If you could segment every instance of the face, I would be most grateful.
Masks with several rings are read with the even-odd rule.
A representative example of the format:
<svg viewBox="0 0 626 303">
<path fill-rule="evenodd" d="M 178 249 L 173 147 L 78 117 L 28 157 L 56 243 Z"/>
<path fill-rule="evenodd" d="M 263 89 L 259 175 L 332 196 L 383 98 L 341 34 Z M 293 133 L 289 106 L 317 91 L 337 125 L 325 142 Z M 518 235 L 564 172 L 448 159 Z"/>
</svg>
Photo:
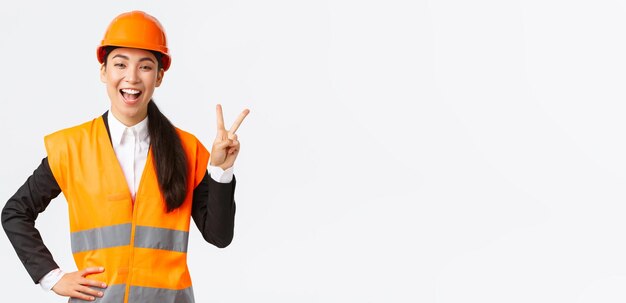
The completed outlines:
<svg viewBox="0 0 626 303">
<path fill-rule="evenodd" d="M 152 97 L 155 88 L 160 86 L 164 73 L 163 69 L 158 69 L 157 59 L 151 52 L 142 49 L 128 48 L 116 48 L 107 57 L 106 65 L 103 64 L 101 68 L 101 81 L 107 85 L 107 92 L 111 102 L 111 110 L 113 115 L 120 121 L 127 126 L 132 126 L 143 120 L 147 114 L 147 107 Z"/>
</svg>

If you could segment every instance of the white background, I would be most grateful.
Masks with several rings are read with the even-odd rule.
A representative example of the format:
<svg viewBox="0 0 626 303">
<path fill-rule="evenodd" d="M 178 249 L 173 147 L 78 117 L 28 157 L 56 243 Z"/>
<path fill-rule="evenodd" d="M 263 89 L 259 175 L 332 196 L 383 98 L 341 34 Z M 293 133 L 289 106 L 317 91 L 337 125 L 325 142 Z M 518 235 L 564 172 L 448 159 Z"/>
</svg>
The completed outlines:
<svg viewBox="0 0 626 303">
<path fill-rule="evenodd" d="M 173 62 L 154 98 L 162 110 L 176 125 L 195 134 L 209 148 L 215 135 L 215 103 L 223 103 L 227 126 L 245 106 L 252 110 L 237 133 L 243 146 L 234 171 L 238 179 L 235 239 L 226 250 L 206 244 L 192 225 L 189 259 L 197 302 L 622 302 L 626 299 L 626 204 L 625 84 L 626 80 L 626 5 L 625 1 L 502 0 L 450 1 L 314 1 L 169 1 L 165 2 L 17 1 L 0 4 L 0 132 L 3 145 L 0 161 L 0 197 L 8 199 L 44 158 L 43 135 L 92 119 L 109 108 L 104 85 L 99 80 L 95 50 L 112 18 L 125 11 L 139 8 L 157 17 L 167 30 Z M 1 301 L 56 302 L 66 301 L 32 283 L 5 235 L 0 238 Z M 37 225 L 57 262 L 66 270 L 75 270 L 70 250 L 67 207 L 62 195 L 37 219 Z"/>
</svg>

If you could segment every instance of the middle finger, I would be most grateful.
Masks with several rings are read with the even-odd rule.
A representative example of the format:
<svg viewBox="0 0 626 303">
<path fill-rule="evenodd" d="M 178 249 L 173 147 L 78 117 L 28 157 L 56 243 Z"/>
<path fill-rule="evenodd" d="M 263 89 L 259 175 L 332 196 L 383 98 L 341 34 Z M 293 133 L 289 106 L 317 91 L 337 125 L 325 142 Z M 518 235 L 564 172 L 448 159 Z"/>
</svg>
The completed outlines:
<svg viewBox="0 0 626 303">
<path fill-rule="evenodd" d="M 84 280 L 81 280 L 80 284 L 84 285 L 88 285 L 101 288 L 106 288 L 106 283 L 94 280 L 86 279 L 82 279 Z"/>
<path fill-rule="evenodd" d="M 231 134 L 235 134 L 235 133 L 243 121 L 245 117 L 250 113 L 249 109 L 245 109 L 238 117 L 229 130 L 230 135 Z"/>
</svg>

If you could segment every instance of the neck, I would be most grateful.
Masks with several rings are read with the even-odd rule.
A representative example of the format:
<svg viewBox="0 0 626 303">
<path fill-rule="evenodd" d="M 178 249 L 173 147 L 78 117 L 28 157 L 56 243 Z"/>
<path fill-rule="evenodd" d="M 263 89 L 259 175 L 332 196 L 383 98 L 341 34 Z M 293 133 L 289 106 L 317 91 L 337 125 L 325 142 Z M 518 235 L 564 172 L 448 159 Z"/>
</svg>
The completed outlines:
<svg viewBox="0 0 626 303">
<path fill-rule="evenodd" d="M 137 124 L 145 119 L 147 115 L 147 112 L 142 114 L 138 114 L 134 116 L 126 116 L 116 112 L 116 111 L 112 106 L 111 111 L 112 115 L 120 122 L 126 126 L 127 127 L 131 127 Z"/>
</svg>

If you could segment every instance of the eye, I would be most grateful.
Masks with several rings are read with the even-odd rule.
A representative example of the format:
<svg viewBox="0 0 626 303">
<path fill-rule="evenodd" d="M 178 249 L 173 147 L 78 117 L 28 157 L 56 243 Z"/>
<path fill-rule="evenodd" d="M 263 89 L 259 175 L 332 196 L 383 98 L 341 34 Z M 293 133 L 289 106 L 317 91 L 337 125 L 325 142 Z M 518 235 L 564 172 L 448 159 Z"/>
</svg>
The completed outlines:
<svg viewBox="0 0 626 303">
<path fill-rule="evenodd" d="M 127 66 L 125 64 L 121 63 L 116 63 L 115 62 L 114 67 L 121 68 L 119 69 L 124 68 Z"/>
<path fill-rule="evenodd" d="M 143 65 L 145 66 L 141 66 L 140 69 L 144 71 L 151 71 L 152 69 L 152 67 L 151 66 Z"/>
</svg>

